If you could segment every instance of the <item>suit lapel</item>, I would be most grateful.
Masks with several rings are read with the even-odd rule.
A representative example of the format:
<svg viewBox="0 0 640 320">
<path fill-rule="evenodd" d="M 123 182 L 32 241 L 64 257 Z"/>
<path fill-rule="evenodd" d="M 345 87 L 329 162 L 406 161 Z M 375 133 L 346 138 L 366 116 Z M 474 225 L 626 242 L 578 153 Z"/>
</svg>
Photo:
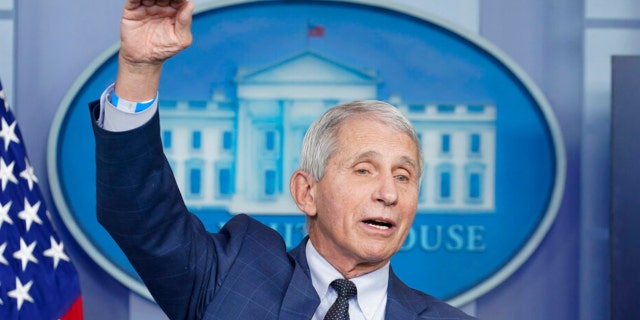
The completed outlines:
<svg viewBox="0 0 640 320">
<path fill-rule="evenodd" d="M 391 268 L 390 270 L 387 299 L 387 303 L 385 315 L 385 319 L 390 320 L 399 319 L 397 320 L 416 319 L 420 313 L 426 309 L 426 307 L 420 297 L 414 294 L 413 290 L 406 286 L 395 274 Z"/>
<path fill-rule="evenodd" d="M 289 252 L 289 257 L 296 261 L 292 277 L 288 288 L 282 303 L 282 307 L 280 311 L 279 319 L 311 319 L 320 302 L 320 300 L 312 284 L 310 276 L 310 271 L 306 257 L 306 250 L 307 237 L 295 248 Z M 418 319 L 420 314 L 428 308 L 424 302 L 420 295 L 415 294 L 413 290 L 405 285 L 395 274 L 391 268 L 390 270 L 386 310 L 385 315 L 385 320 L 397 320 Z"/>
<path fill-rule="evenodd" d="M 417 314 L 409 310 L 397 300 L 392 299 L 388 298 L 386 310 L 385 315 L 385 320 L 398 320 L 417 319 Z"/>
<path fill-rule="evenodd" d="M 311 319 L 319 304 L 320 300 L 311 281 L 309 268 L 305 252 L 306 245 L 308 238 L 305 238 L 298 246 L 289 252 L 289 256 L 296 261 L 291 281 L 283 300 L 279 318 L 282 319 Z"/>
</svg>

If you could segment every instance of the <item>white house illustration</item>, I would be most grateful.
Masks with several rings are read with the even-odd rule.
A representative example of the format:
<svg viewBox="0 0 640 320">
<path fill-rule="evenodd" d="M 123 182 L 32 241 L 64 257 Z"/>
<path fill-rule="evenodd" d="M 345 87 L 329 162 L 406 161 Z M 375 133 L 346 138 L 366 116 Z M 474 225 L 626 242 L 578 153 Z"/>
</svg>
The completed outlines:
<svg viewBox="0 0 640 320">
<path fill-rule="evenodd" d="M 289 177 L 298 167 L 301 142 L 310 123 L 332 106 L 347 101 L 378 98 L 378 78 L 375 71 L 352 68 L 310 50 L 261 68 L 239 68 L 235 77 L 236 95 L 230 98 L 214 88 L 214 93 L 210 100 L 164 100 L 160 101 L 163 141 L 166 153 L 187 204 L 193 210 L 216 208 L 236 214 L 241 213 L 278 215 L 300 214 L 288 191 Z M 412 121 L 420 136 L 425 158 L 425 168 L 419 205 L 419 213 L 490 213 L 494 211 L 495 149 L 495 130 L 496 108 L 491 105 L 405 103 L 396 95 L 388 101 L 395 105 Z"/>
</svg>

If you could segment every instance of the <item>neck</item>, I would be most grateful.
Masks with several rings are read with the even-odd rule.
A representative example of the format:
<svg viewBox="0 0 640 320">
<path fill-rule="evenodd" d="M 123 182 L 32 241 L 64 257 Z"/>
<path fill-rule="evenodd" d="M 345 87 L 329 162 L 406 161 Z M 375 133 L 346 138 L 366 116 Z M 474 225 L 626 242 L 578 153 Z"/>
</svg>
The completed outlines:
<svg viewBox="0 0 640 320">
<path fill-rule="evenodd" d="M 349 255 L 345 254 L 340 251 L 327 246 L 323 246 L 321 241 L 318 241 L 313 232 L 309 232 L 309 240 L 319 254 L 334 268 L 346 279 L 350 279 L 372 272 L 381 268 L 388 263 L 389 260 L 375 261 L 367 261 L 362 259 L 358 259 L 355 255 Z"/>
</svg>

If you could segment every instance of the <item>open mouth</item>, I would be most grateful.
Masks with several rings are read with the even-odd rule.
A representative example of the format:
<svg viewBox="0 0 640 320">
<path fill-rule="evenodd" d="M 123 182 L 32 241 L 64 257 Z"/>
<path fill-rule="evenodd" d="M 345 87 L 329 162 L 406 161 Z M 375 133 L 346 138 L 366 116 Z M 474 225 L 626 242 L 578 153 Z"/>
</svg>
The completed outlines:
<svg viewBox="0 0 640 320">
<path fill-rule="evenodd" d="M 365 220 L 364 223 L 375 228 L 383 230 L 387 230 L 391 228 L 392 226 L 392 224 L 388 222 L 380 220 Z"/>
</svg>

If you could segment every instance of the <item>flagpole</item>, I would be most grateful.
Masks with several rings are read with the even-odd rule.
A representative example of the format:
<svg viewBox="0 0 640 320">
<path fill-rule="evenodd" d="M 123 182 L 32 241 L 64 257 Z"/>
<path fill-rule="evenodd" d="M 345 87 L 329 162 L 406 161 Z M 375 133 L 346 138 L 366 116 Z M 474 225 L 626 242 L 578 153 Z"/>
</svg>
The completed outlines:
<svg viewBox="0 0 640 320">
<path fill-rule="evenodd" d="M 305 41 L 305 51 L 309 51 L 310 49 L 309 47 L 310 43 L 309 36 L 309 32 L 310 24 L 308 19 L 306 20 Z"/>
</svg>

